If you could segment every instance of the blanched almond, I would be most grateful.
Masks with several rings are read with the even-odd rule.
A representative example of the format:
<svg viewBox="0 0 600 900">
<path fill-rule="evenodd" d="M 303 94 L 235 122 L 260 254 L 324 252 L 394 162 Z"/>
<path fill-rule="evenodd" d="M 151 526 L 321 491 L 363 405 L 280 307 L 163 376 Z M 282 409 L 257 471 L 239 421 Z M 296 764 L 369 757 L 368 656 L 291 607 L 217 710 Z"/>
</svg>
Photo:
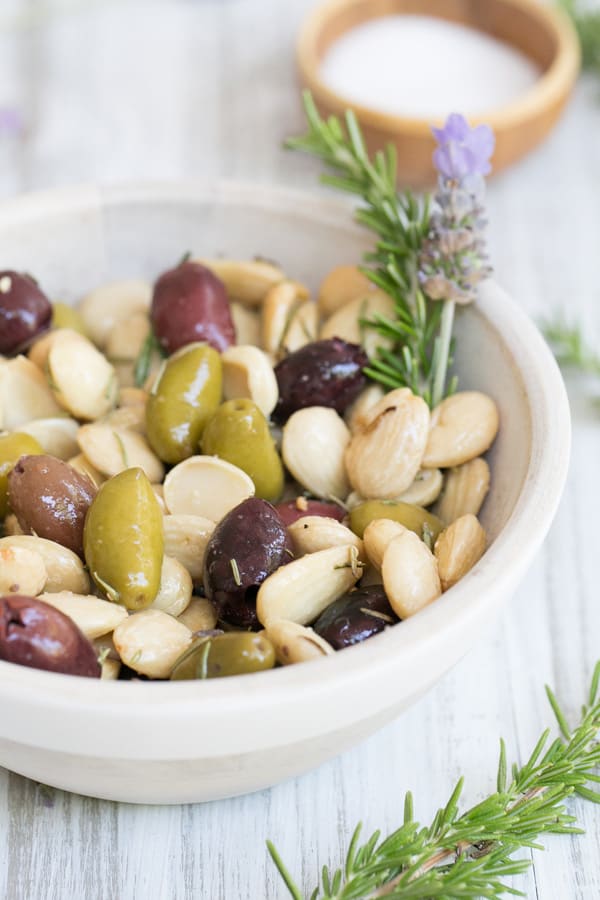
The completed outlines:
<svg viewBox="0 0 600 900">
<path fill-rule="evenodd" d="M 395 314 L 395 304 L 393 298 L 379 290 L 375 290 L 358 296 L 340 308 L 322 324 L 319 335 L 321 339 L 338 337 L 351 343 L 362 345 L 369 358 L 374 356 L 377 346 L 391 347 L 391 341 L 372 328 L 362 324 L 361 319 L 372 319 L 376 314 L 392 320 Z"/>
<path fill-rule="evenodd" d="M 51 347 L 47 359 L 48 377 L 58 403 L 76 418 L 89 420 L 96 419 L 108 412 L 116 404 L 118 385 L 114 368 L 87 338 L 74 332 L 65 331 L 56 338 Z"/>
<path fill-rule="evenodd" d="M 117 321 L 110 330 L 106 339 L 105 350 L 106 356 L 113 362 L 123 362 L 136 360 L 150 331 L 150 322 L 148 314 L 142 311 L 137 311 Z"/>
<path fill-rule="evenodd" d="M 480 392 L 468 391 L 455 394 L 445 399 L 432 411 L 429 436 L 422 463 L 423 468 L 446 468 L 460 465 L 484 453 L 493 443 L 499 427 L 499 417 L 496 405 L 490 397 Z"/>
<path fill-rule="evenodd" d="M 229 298 L 238 301 L 252 307 L 260 306 L 264 299 L 266 294 L 271 287 L 284 279 L 284 274 L 278 266 L 263 260 L 253 260 L 245 261 L 225 259 L 210 259 L 198 257 L 193 259 L 210 269 L 224 284 Z"/>
<path fill-rule="evenodd" d="M 277 357 L 283 349 L 286 333 L 295 312 L 302 301 L 299 294 L 299 285 L 295 282 L 287 280 L 277 284 L 268 291 L 263 303 L 261 317 L 261 348 L 272 357 Z"/>
<path fill-rule="evenodd" d="M 230 309 L 235 329 L 236 337 L 236 342 L 241 345 L 259 346 L 260 342 L 261 325 L 259 314 L 253 310 L 248 309 L 238 302 L 230 302 Z"/>
<path fill-rule="evenodd" d="M 288 419 L 283 429 L 282 452 L 284 463 L 294 477 L 311 493 L 318 497 L 326 499 L 331 497 L 342 498 L 348 494 L 350 488 L 344 464 L 344 455 L 350 439 L 350 434 L 346 425 L 339 415 L 332 409 L 324 407 L 308 407 L 297 411 Z"/>
<path fill-rule="evenodd" d="M 194 581 L 202 579 L 205 550 L 215 527 L 214 521 L 195 515 L 177 514 L 175 515 L 166 515 L 163 520 L 164 534 L 164 550 L 165 554 L 178 560 L 189 573 Z"/>
<path fill-rule="evenodd" d="M 74 593 L 69 591 L 40 594 L 39 599 L 58 609 L 71 618 L 83 633 L 90 639 L 94 639 L 110 633 L 128 616 L 127 610 L 119 605 L 97 597 L 93 595 L 83 595 Z"/>
<path fill-rule="evenodd" d="M 409 488 L 398 497 L 394 499 L 407 503 L 424 507 L 428 506 L 434 502 L 440 494 L 443 483 L 443 477 L 440 469 L 423 469 L 418 471 L 413 482 Z"/>
<path fill-rule="evenodd" d="M 282 620 L 277 620 L 270 623 L 266 630 L 266 634 L 274 647 L 277 660 L 281 665 L 285 665 L 310 661 L 334 654 L 333 648 L 311 628 L 293 622 Z"/>
<path fill-rule="evenodd" d="M 443 590 L 447 590 L 459 581 L 479 560 L 485 551 L 486 547 L 486 533 L 475 516 L 469 513 L 457 519 L 446 529 L 441 533 L 436 542 L 434 550 L 438 563 L 439 573 Z"/>
<path fill-rule="evenodd" d="M 398 536 L 404 534 L 407 530 L 401 523 L 388 519 L 375 519 L 370 522 L 365 529 L 363 537 L 365 551 L 370 562 L 377 571 L 381 571 L 382 564 L 386 549 L 393 539 Z"/>
<path fill-rule="evenodd" d="M 19 432 L 24 432 L 35 438 L 40 444 L 46 453 L 64 461 L 78 453 L 78 446 L 76 438 L 80 423 L 70 417 L 62 416 L 63 417 L 43 418 L 37 419 L 19 426 Z"/>
<path fill-rule="evenodd" d="M 13 593 L 36 597 L 43 590 L 48 576 L 43 557 L 38 553 L 31 549 L 19 546 L 0 546 L 0 595 Z"/>
<path fill-rule="evenodd" d="M 381 386 L 377 384 L 370 384 L 362 391 L 354 402 L 346 411 L 344 417 L 352 434 L 358 431 L 365 427 L 365 416 L 370 409 L 374 406 L 385 396 L 385 392 Z"/>
<path fill-rule="evenodd" d="M 47 574 L 47 580 L 45 586 L 46 592 L 71 591 L 78 594 L 88 594 L 90 590 L 90 580 L 79 557 L 69 549 L 52 541 L 32 535 L 12 535 L 0 538 L 0 552 L 8 548 L 24 548 L 40 555 L 43 559 Z"/>
<path fill-rule="evenodd" d="M 211 630 L 216 627 L 218 619 L 215 609 L 212 603 L 207 598 L 192 597 L 188 607 L 177 617 L 179 621 L 188 627 L 193 633 Z"/>
<path fill-rule="evenodd" d="M 161 610 L 174 617 L 179 617 L 185 610 L 191 601 L 193 585 L 191 576 L 185 567 L 176 559 L 165 555 L 163 561 L 159 591 L 150 608 Z"/>
<path fill-rule="evenodd" d="M 164 475 L 164 466 L 148 444 L 144 437 L 135 431 L 98 422 L 94 422 L 80 427 L 78 434 L 78 442 L 81 450 L 94 467 L 104 475 L 111 477 L 131 467 L 140 467 L 151 482 L 161 482 Z"/>
<path fill-rule="evenodd" d="M 78 455 L 67 460 L 70 465 L 83 475 L 85 475 L 98 487 L 107 480 L 105 476 L 95 468 L 82 452 L 78 454 Z"/>
<path fill-rule="evenodd" d="M 117 401 L 117 406 L 120 408 L 131 406 L 141 405 L 145 408 L 147 402 L 148 396 L 147 392 L 140 388 L 134 387 L 125 387 L 120 389 Z"/>
<path fill-rule="evenodd" d="M 319 291 L 318 303 L 320 312 L 323 317 L 330 316 L 338 309 L 357 297 L 365 295 L 376 289 L 372 282 L 354 265 L 341 265 L 336 267 L 328 273 L 321 283 Z"/>
<path fill-rule="evenodd" d="M 277 403 L 278 397 L 278 389 L 277 380 L 271 363 L 266 353 L 254 346 L 247 346 L 238 344 L 230 347 L 221 354 L 223 370 L 223 392 L 225 400 L 241 398 L 249 398 L 254 402 L 268 419 Z"/>
<path fill-rule="evenodd" d="M 167 507 L 172 514 L 183 514 L 199 516 L 218 522 L 232 509 L 248 497 L 254 496 L 255 488 L 252 479 L 239 468 L 217 457 L 198 455 L 189 458 L 174 466 L 167 475 L 164 482 L 164 496 Z"/>
<path fill-rule="evenodd" d="M 283 336 L 282 342 L 283 350 L 287 353 L 292 353 L 309 343 L 313 342 L 317 339 L 318 327 L 318 310 L 317 305 L 312 301 L 308 300 L 301 303 L 293 313 Z"/>
<path fill-rule="evenodd" d="M 63 411 L 56 401 L 45 377 L 38 367 L 24 356 L 18 356 L 13 359 L 4 361 L 0 367 L 0 416 L 3 428 L 8 431 L 17 430 L 20 425 L 39 419 L 52 418 L 63 415 Z"/>
<path fill-rule="evenodd" d="M 152 296 L 152 286 L 147 282 L 140 279 L 124 279 L 104 284 L 87 294 L 80 302 L 78 310 L 84 322 L 86 331 L 97 346 L 104 347 L 110 333 L 116 322 L 127 318 L 134 313 L 148 311 Z"/>
<path fill-rule="evenodd" d="M 449 524 L 467 513 L 477 516 L 489 489 L 490 479 L 490 471 L 487 462 L 481 458 L 476 458 L 460 466 L 450 469 L 445 475 L 443 491 L 434 511 L 444 521 Z"/>
<path fill-rule="evenodd" d="M 406 387 L 391 392 L 365 414 L 363 428 L 353 435 L 345 454 L 346 469 L 352 488 L 364 497 L 371 499 L 392 499 L 399 496 L 411 486 L 419 469 L 428 437 L 429 411 L 423 399 L 414 395 Z"/>
<path fill-rule="evenodd" d="M 348 528 L 335 519 L 324 516 L 313 516 L 307 515 L 293 522 L 287 529 L 293 543 L 296 556 L 300 556 L 337 546 L 346 546 L 352 544 L 357 548 L 360 557 L 363 558 L 363 542 Z"/>
<path fill-rule="evenodd" d="M 278 569 L 262 583 L 257 596 L 257 613 L 260 622 L 267 628 L 273 621 L 283 619 L 305 625 L 315 621 L 324 609 L 350 589 L 361 576 L 363 565 L 353 544 L 323 550 L 303 556 Z"/>
<path fill-rule="evenodd" d="M 166 613 L 155 609 L 147 609 L 127 617 L 114 631 L 113 638 L 115 646 L 123 662 L 135 671 L 153 678 L 168 678 L 178 658 L 187 648 L 192 640 L 192 633 L 185 625 Z"/>
<path fill-rule="evenodd" d="M 424 543 L 415 533 L 408 531 L 392 539 L 385 551 L 381 569 L 384 588 L 391 605 L 398 616 L 403 619 L 415 614 L 441 595 L 441 586 L 435 557 Z"/>
</svg>

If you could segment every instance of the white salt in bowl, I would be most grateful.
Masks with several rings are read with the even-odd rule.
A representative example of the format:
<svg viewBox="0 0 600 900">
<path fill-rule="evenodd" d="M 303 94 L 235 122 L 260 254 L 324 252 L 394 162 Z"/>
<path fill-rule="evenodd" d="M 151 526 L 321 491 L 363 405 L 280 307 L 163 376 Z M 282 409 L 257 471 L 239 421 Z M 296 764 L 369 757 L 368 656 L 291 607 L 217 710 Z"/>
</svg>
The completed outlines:
<svg viewBox="0 0 600 900">
<path fill-rule="evenodd" d="M 568 17 L 553 4 L 530 0 L 478 0 L 466 3 L 462 0 L 325 0 L 310 12 L 300 31 L 297 47 L 298 70 L 302 84 L 310 89 L 321 114 L 342 116 L 349 106 L 353 108 L 362 127 L 369 150 L 374 151 L 392 142 L 396 149 L 398 161 L 398 179 L 400 183 L 416 186 L 431 184 L 435 177 L 431 161 L 434 148 L 430 125 L 442 125 L 442 120 L 431 120 L 429 116 L 415 117 L 394 114 L 350 100 L 331 87 L 322 75 L 321 65 L 330 47 L 339 39 L 361 25 L 391 15 L 425 16 L 462 26 L 467 26 L 503 42 L 530 60 L 540 71 L 540 77 L 530 88 L 509 102 L 473 117 L 469 110 L 449 109 L 467 115 L 472 126 L 486 122 L 497 136 L 492 169 L 496 173 L 517 161 L 547 137 L 557 122 L 572 91 L 579 70 L 580 56 L 578 40 Z M 408 90 L 418 95 L 419 66 L 416 66 L 409 83 L 397 86 L 399 95 Z M 356 68 L 356 79 L 360 81 L 367 59 Z M 422 49 L 422 66 L 426 67 L 426 45 Z M 485 73 L 473 72 L 473 78 L 482 77 Z"/>
<path fill-rule="evenodd" d="M 483 286 L 480 302 L 458 313 L 456 356 L 461 389 L 482 389 L 496 399 L 502 425 L 490 456 L 493 483 L 481 515 L 492 544 L 472 571 L 440 599 L 414 617 L 359 645 L 318 661 L 253 675 L 200 682 L 107 682 L 55 674 L 0 662 L 0 765 L 49 785 L 97 797 L 133 802 L 178 803 L 208 800 L 255 791 L 305 771 L 355 744 L 393 718 L 422 695 L 482 637 L 510 597 L 547 532 L 563 489 L 568 463 L 570 436 L 569 410 L 561 376 L 546 344 L 518 304 L 492 282 Z M 187 182 L 169 186 L 100 188 L 84 187 L 27 196 L 0 205 L 0 237 L 3 265 L 32 273 L 51 296 L 73 302 L 89 289 L 111 279 L 133 275 L 153 278 L 189 250 L 210 256 L 220 252 L 248 258 L 258 253 L 277 260 L 285 270 L 314 289 L 330 267 L 358 260 L 369 241 L 351 222 L 346 205 L 281 189 L 228 184 L 206 187 Z"/>
</svg>

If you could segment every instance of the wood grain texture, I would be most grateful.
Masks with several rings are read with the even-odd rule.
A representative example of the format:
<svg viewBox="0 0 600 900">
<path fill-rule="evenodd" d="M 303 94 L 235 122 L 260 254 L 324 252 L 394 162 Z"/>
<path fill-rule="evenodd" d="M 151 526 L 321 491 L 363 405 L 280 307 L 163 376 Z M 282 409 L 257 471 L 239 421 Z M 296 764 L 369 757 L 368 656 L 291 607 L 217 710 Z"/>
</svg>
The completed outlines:
<svg viewBox="0 0 600 900">
<path fill-rule="evenodd" d="M 499 735 L 505 735 L 511 756 L 522 761 L 550 718 L 542 685 L 550 681 L 575 717 L 599 647 L 600 617 L 595 570 L 599 548 L 596 507 L 600 493 L 598 412 L 581 396 L 581 384 L 574 405 L 575 427 L 572 471 L 555 526 L 522 586 L 480 645 L 411 711 L 359 747 L 306 776 L 250 797 L 188 807 L 149 808 L 96 801 L 45 789 L 18 776 L 0 771 L 0 897 L 16 900 L 190 900 L 282 899 L 287 895 L 266 857 L 264 839 L 272 838 L 308 893 L 322 864 L 341 859 L 356 820 L 391 831 L 400 821 L 403 791 L 414 790 L 417 815 L 427 820 L 463 771 L 467 776 L 465 801 L 477 801 L 493 788 Z M 0 21 L 0 107 L 15 104 L 23 111 L 24 134 L 0 139 L 0 195 L 72 182 L 218 175 L 284 183 L 318 191 L 315 163 L 280 150 L 281 139 L 303 127 L 292 56 L 296 29 L 313 0 L 170 0 L 163 2 L 61 2 L 62 14 L 46 18 L 50 4 L 35 0 L 3 0 Z M 560 306 L 585 319 L 592 337 L 600 325 L 600 212 L 600 107 L 597 84 L 584 82 L 554 136 L 537 154 L 492 182 L 489 199 L 493 256 L 498 279 L 536 316 Z M 534 869 L 514 885 L 539 900 L 589 900 L 600 895 L 600 816 L 596 808 L 574 801 L 572 807 L 588 832 L 580 838 L 547 838 L 548 853 L 534 853 Z M 1 31 L 18 16 L 19 32 Z M 26 28 L 29 14 L 38 24 Z"/>
</svg>

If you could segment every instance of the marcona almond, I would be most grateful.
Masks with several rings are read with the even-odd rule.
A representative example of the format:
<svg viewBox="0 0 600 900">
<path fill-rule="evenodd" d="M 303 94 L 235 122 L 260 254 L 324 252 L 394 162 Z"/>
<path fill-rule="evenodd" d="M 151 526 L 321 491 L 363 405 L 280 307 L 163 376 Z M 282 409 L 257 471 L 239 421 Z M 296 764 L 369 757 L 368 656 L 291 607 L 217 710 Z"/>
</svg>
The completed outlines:
<svg viewBox="0 0 600 900">
<path fill-rule="evenodd" d="M 162 514 L 167 516 L 168 512 L 164 498 L 164 486 L 160 483 L 152 483 L 151 486 L 154 493 L 159 504 Z"/>
<path fill-rule="evenodd" d="M 424 542 L 415 534 L 407 529 L 405 533 L 393 538 L 385 550 L 381 570 L 385 592 L 394 611 L 402 620 L 416 613 L 439 597 L 442 591 L 435 558 Z"/>
<path fill-rule="evenodd" d="M 344 417 L 347 424 L 352 434 L 360 430 L 365 427 L 365 416 L 371 408 L 377 404 L 385 395 L 384 389 L 379 384 L 370 384 L 362 391 L 354 402 L 346 411 Z"/>
<path fill-rule="evenodd" d="M 145 408 L 147 402 L 148 396 L 147 392 L 140 388 L 134 387 L 124 387 L 119 390 L 117 402 L 117 406 L 121 408 L 140 405 Z"/>
<path fill-rule="evenodd" d="M 16 358 L 4 361 L 0 367 L 0 413 L 3 428 L 8 431 L 18 430 L 19 426 L 34 420 L 61 416 L 63 411 L 56 401 L 44 375 L 37 366 L 24 356 L 17 356 Z"/>
<path fill-rule="evenodd" d="M 283 336 L 282 343 L 283 350 L 287 353 L 292 353 L 309 343 L 313 342 L 317 339 L 318 325 L 318 306 L 312 301 L 308 300 L 301 303 L 293 313 Z"/>
<path fill-rule="evenodd" d="M 442 520 L 449 524 L 467 513 L 477 516 L 489 489 L 490 481 L 490 471 L 487 462 L 481 458 L 476 458 L 460 466 L 452 468 L 445 475 L 443 491 L 434 511 Z"/>
<path fill-rule="evenodd" d="M 105 350 L 106 356 L 113 362 L 130 362 L 136 360 L 150 331 L 150 321 L 147 313 L 139 310 L 116 322 L 112 327 L 106 339 Z"/>
<path fill-rule="evenodd" d="M 254 260 L 244 261 L 224 259 L 209 259 L 198 257 L 193 260 L 209 268 L 223 283 L 230 299 L 238 301 L 253 308 L 261 305 L 269 289 L 285 278 L 284 274 L 279 267 L 269 262 L 261 260 Z"/>
<path fill-rule="evenodd" d="M 106 481 L 106 477 L 93 466 L 82 452 L 66 461 L 77 471 L 86 476 L 98 487 Z"/>
<path fill-rule="evenodd" d="M 361 577 L 363 565 L 353 544 L 323 550 L 303 556 L 278 569 L 263 582 L 259 589 L 257 597 L 257 613 L 260 623 L 267 627 L 276 620 L 283 619 L 305 625 L 315 621 L 324 609 L 349 590 Z"/>
<path fill-rule="evenodd" d="M 423 468 L 447 468 L 460 465 L 482 454 L 490 447 L 496 436 L 499 425 L 498 411 L 495 403 L 490 397 L 480 392 L 468 391 L 455 394 L 445 399 L 432 411 L 429 436 L 422 463 Z"/>
<path fill-rule="evenodd" d="M 202 631 L 208 631 L 216 628 L 218 617 L 215 609 L 212 603 L 206 598 L 192 597 L 190 603 L 186 609 L 177 617 L 180 622 L 190 629 L 191 632 L 196 633 Z"/>
<path fill-rule="evenodd" d="M 265 352 L 254 346 L 238 345 L 227 348 L 221 355 L 223 371 L 223 392 L 225 400 L 241 398 L 250 398 L 267 418 L 270 416 L 277 403 L 279 394 L 277 380 L 269 358 Z"/>
<path fill-rule="evenodd" d="M 315 496 L 325 499 L 332 497 L 342 498 L 347 496 L 350 488 L 344 463 L 344 455 L 350 439 L 350 434 L 343 420 L 333 409 L 315 406 L 301 409 L 292 414 L 283 428 L 282 454 L 285 465 L 297 481 Z"/>
<path fill-rule="evenodd" d="M 237 302 L 230 302 L 230 308 L 231 314 L 234 325 L 236 337 L 236 342 L 241 345 L 259 346 L 260 342 L 260 338 L 261 326 L 259 314 Z"/>
<path fill-rule="evenodd" d="M 146 436 L 146 415 L 145 406 L 138 404 L 115 408 L 96 423 L 92 424 L 101 424 L 108 425 L 116 429 L 124 429 L 136 432 L 142 435 Z"/>
<path fill-rule="evenodd" d="M 299 293 L 300 286 L 295 282 L 287 280 L 277 284 L 268 291 L 263 303 L 261 317 L 261 345 L 265 352 L 276 358 L 283 348 L 286 333 L 294 314 L 302 302 Z"/>
<path fill-rule="evenodd" d="M 74 332 L 65 331 L 57 337 L 51 346 L 47 361 L 48 377 L 58 403 L 77 419 L 95 420 L 105 414 L 115 405 L 118 392 L 118 384 L 114 368 L 87 338 Z"/>
<path fill-rule="evenodd" d="M 148 609 L 128 616 L 114 631 L 113 638 L 116 649 L 123 662 L 135 671 L 153 678 L 168 678 L 176 662 L 192 641 L 192 633 L 185 625 L 166 613 L 155 609 Z"/>
<path fill-rule="evenodd" d="M 94 640 L 93 642 L 101 667 L 101 680 L 114 680 L 118 679 L 121 667 L 121 662 L 112 639 L 112 634 L 108 634 Z"/>
<path fill-rule="evenodd" d="M 163 520 L 164 536 L 164 550 L 165 554 L 178 560 L 187 570 L 195 582 L 202 579 L 205 550 L 215 527 L 215 522 L 201 516 L 182 514 L 171 514 L 165 516 Z"/>
<path fill-rule="evenodd" d="M 362 345 L 368 356 L 374 356 L 377 347 L 392 347 L 392 341 L 373 329 L 360 323 L 362 319 L 368 319 L 378 315 L 382 316 L 388 319 L 393 318 L 395 313 L 395 304 L 393 299 L 382 291 L 376 290 L 357 297 L 340 308 L 322 324 L 319 335 L 322 340 L 337 337 L 349 342 Z"/>
<path fill-rule="evenodd" d="M 146 281 L 139 279 L 124 279 L 104 284 L 93 290 L 84 297 L 77 308 L 83 320 L 86 332 L 98 347 L 104 347 L 110 333 L 116 322 L 120 321 L 137 312 L 148 312 L 152 296 L 152 286 Z"/>
<path fill-rule="evenodd" d="M 45 333 L 34 342 L 28 351 L 27 356 L 29 360 L 33 363 L 45 374 L 48 356 L 51 348 L 56 339 L 65 333 L 69 334 L 80 333 L 68 328 L 53 329 Z"/>
<path fill-rule="evenodd" d="M 78 434 L 78 442 L 81 450 L 94 467 L 104 475 L 111 477 L 131 467 L 140 467 L 151 482 L 161 482 L 164 475 L 164 467 L 143 436 L 135 431 L 101 422 L 95 422 L 80 427 Z"/>
<path fill-rule="evenodd" d="M 331 655 L 335 652 L 331 645 L 310 628 L 293 622 L 282 620 L 277 620 L 270 623 L 266 630 L 266 635 L 273 645 L 277 660 L 282 665 L 294 664 L 309 661 Z"/>
<path fill-rule="evenodd" d="M 320 314 L 324 317 L 330 316 L 337 310 L 358 296 L 362 296 L 376 290 L 372 282 L 354 265 L 341 265 L 336 267 L 327 274 L 321 283 L 319 290 L 318 303 Z"/>
<path fill-rule="evenodd" d="M 300 518 L 287 527 L 288 532 L 292 540 L 296 556 L 300 556 L 337 546 L 346 546 L 352 544 L 357 548 L 360 557 L 363 557 L 363 542 L 351 530 L 335 519 L 323 516 L 312 516 L 308 515 Z"/>
<path fill-rule="evenodd" d="M 486 548 L 486 533 L 475 516 L 471 514 L 467 514 L 460 517 L 441 533 L 436 542 L 434 550 L 438 563 L 438 568 L 443 591 L 447 590 L 455 584 L 472 569 L 482 556 Z"/>
<path fill-rule="evenodd" d="M 185 567 L 176 559 L 165 555 L 163 560 L 159 590 L 150 608 L 158 609 L 174 617 L 179 617 L 185 610 L 191 601 L 193 585 L 191 576 Z"/>
<path fill-rule="evenodd" d="M 244 500 L 255 495 L 255 487 L 251 478 L 235 465 L 213 456 L 200 455 L 190 457 L 173 467 L 164 479 L 164 497 L 167 507 L 172 514 L 183 514 L 199 516 L 218 522 L 232 509 Z"/>
<path fill-rule="evenodd" d="M 17 517 L 13 513 L 9 513 L 6 517 L 4 521 L 3 531 L 5 536 L 22 535 L 26 533 L 20 527 Z"/>
<path fill-rule="evenodd" d="M 365 529 L 363 537 L 365 551 L 370 562 L 377 571 L 381 571 L 383 560 L 387 547 L 394 538 L 405 533 L 407 530 L 401 523 L 388 519 L 375 519 L 370 522 Z"/>
<path fill-rule="evenodd" d="M 395 499 L 413 505 L 424 507 L 428 506 L 436 500 L 442 490 L 443 482 L 443 477 L 440 469 L 423 469 L 418 471 L 412 484 L 405 492 Z"/>
<path fill-rule="evenodd" d="M 82 595 L 68 591 L 52 592 L 40 594 L 39 599 L 59 610 L 72 619 L 81 631 L 90 639 L 95 639 L 112 632 L 129 615 L 124 607 L 92 595 Z"/>
<path fill-rule="evenodd" d="M 414 395 L 408 388 L 402 388 L 390 392 L 365 414 L 364 427 L 353 435 L 345 453 L 346 470 L 353 489 L 361 495 L 370 499 L 392 499 L 399 496 L 411 486 L 419 469 L 428 437 L 429 409 L 423 399 Z"/>
<path fill-rule="evenodd" d="M 0 547 L 0 595 L 7 594 L 20 594 L 35 597 L 43 591 L 48 576 L 43 557 L 39 553 L 25 547 L 15 546 Z"/>
<path fill-rule="evenodd" d="M 7 548 L 24 548 L 40 555 L 43 559 L 47 574 L 47 580 L 44 587 L 46 592 L 54 592 L 66 590 L 79 594 L 90 594 L 90 581 L 82 562 L 77 555 L 67 548 L 53 541 L 31 535 L 11 535 L 0 538 L 0 553 Z"/>
<path fill-rule="evenodd" d="M 37 419 L 19 426 L 19 432 L 25 432 L 37 440 L 46 453 L 64 461 L 78 453 L 78 447 L 76 438 L 80 423 L 69 417 L 63 416 L 50 418 Z"/>
</svg>

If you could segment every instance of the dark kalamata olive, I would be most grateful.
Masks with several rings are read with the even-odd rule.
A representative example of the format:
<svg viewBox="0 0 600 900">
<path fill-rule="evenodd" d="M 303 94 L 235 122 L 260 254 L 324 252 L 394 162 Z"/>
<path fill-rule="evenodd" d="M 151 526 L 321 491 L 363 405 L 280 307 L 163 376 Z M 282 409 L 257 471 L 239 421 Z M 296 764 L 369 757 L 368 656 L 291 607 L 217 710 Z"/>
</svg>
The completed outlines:
<svg viewBox="0 0 600 900">
<path fill-rule="evenodd" d="M 160 276 L 155 284 L 151 309 L 151 319 L 154 332 L 162 347 L 170 354 L 189 343 L 206 342 L 218 351 L 222 351 L 235 342 L 235 329 L 225 288 L 222 282 L 206 267 L 194 262 L 184 262 Z"/>
<path fill-rule="evenodd" d="M 35 598 L 20 595 L 0 596 L 0 659 L 29 667 L 67 674 L 99 678 L 101 671 L 93 645 L 76 626 L 73 621 L 57 609 Z"/>
<path fill-rule="evenodd" d="M 52 314 L 52 305 L 46 296 L 40 289 L 34 279 L 28 275 L 9 270 L 0 271 L 0 354 L 12 354 L 25 348 L 33 338 L 50 326 Z"/>
<path fill-rule="evenodd" d="M 382 586 L 374 585 L 355 590 L 338 599 L 325 610 L 313 626 L 314 630 L 333 647 L 338 650 L 363 641 L 382 631 L 387 627 L 399 621 L 388 601 Z"/>
<path fill-rule="evenodd" d="M 259 628 L 256 612 L 256 596 L 259 586 L 270 574 L 293 558 L 292 545 L 284 524 L 273 506 L 266 501 L 253 497 L 244 501 L 228 513 L 217 526 L 207 546 L 204 565 L 204 585 L 207 595 L 218 608 L 220 617 L 225 621 L 243 627 Z"/>
<path fill-rule="evenodd" d="M 335 519 L 340 522 L 346 516 L 346 511 L 338 504 L 315 500 L 309 500 L 303 497 L 299 497 L 295 500 L 276 504 L 275 508 L 286 527 L 292 524 L 300 518 L 307 516 L 321 516 Z"/>
<path fill-rule="evenodd" d="M 369 362 L 367 355 L 359 345 L 349 343 L 337 338 L 310 343 L 281 360 L 275 368 L 279 391 L 279 401 L 273 413 L 274 421 L 283 424 L 295 410 L 311 406 L 323 406 L 333 408 L 340 414 L 354 401 L 367 382 L 363 369 Z"/>
<path fill-rule="evenodd" d="M 8 498 L 10 507 L 15 514 L 22 530 L 53 541 L 68 548 L 83 558 L 83 531 L 86 514 L 97 492 L 96 488 L 88 478 L 78 472 L 67 463 L 49 455 L 27 455 L 20 458 L 8 476 Z"/>
</svg>

